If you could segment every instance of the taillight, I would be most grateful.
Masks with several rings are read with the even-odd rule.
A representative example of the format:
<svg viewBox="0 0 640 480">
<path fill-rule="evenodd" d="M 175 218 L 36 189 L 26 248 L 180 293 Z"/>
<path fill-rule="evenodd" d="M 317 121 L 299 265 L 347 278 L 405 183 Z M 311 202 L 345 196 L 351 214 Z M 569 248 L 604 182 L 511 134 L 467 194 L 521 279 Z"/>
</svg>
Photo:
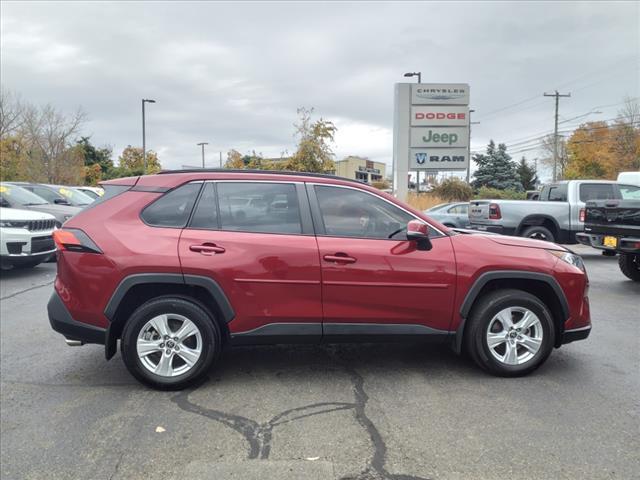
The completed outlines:
<svg viewBox="0 0 640 480">
<path fill-rule="evenodd" d="M 54 230 L 53 235 L 54 241 L 58 249 L 62 251 L 80 252 L 89 253 L 95 253 L 99 254 L 103 253 L 97 245 L 90 239 L 88 235 L 81 230 L 77 229 L 63 229 Z"/>
<path fill-rule="evenodd" d="M 499 205 L 492 202 L 489 206 L 489 219 L 495 219 L 493 220 L 501 219 L 501 211 Z"/>
<path fill-rule="evenodd" d="M 583 207 L 579 212 L 579 221 L 584 223 L 585 221 L 586 215 L 586 211 Z"/>
</svg>

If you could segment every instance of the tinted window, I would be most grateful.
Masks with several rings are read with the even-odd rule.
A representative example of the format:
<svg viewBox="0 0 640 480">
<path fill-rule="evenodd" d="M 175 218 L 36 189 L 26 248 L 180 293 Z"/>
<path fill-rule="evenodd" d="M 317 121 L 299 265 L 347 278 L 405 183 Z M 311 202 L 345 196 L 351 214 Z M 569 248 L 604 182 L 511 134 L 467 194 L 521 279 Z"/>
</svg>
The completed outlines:
<svg viewBox="0 0 640 480">
<path fill-rule="evenodd" d="M 548 201 L 556 201 L 567 202 L 567 185 L 565 184 L 560 185 L 553 185 L 549 187 L 549 192 Z"/>
<path fill-rule="evenodd" d="M 222 182 L 217 184 L 217 188 L 220 219 L 220 229 L 226 230 L 252 232 L 300 234 L 302 230 L 297 193 L 294 184 L 274 183 L 256 183 Z"/>
<path fill-rule="evenodd" d="M 2 184 L 0 187 L 0 196 L 6 204 L 27 206 L 47 204 L 47 202 L 41 197 L 24 188 L 8 184 Z"/>
<path fill-rule="evenodd" d="M 592 200 L 602 200 L 611 199 L 615 198 L 614 185 L 612 184 L 581 184 L 579 188 L 579 193 L 580 201 L 585 202 Z"/>
<path fill-rule="evenodd" d="M 201 186 L 201 183 L 189 183 L 173 190 L 165 194 L 159 199 L 144 209 L 142 217 L 147 224 L 155 226 L 174 227 L 184 227 L 186 224 Z"/>
<path fill-rule="evenodd" d="M 403 229 L 414 217 L 389 203 L 378 197 L 361 191 L 335 187 L 315 186 L 316 193 L 326 234 L 332 236 L 385 239 L 392 238 L 404 238 L 405 233 Z"/>
<path fill-rule="evenodd" d="M 619 185 L 619 187 L 622 199 L 629 200 L 627 199 L 634 200 L 640 200 L 640 187 L 631 185 Z"/>
<path fill-rule="evenodd" d="M 45 199 L 50 203 L 54 203 L 56 199 L 66 200 L 63 196 L 50 189 L 42 187 L 32 187 L 32 191 L 37 195 Z"/>
<path fill-rule="evenodd" d="M 215 229 L 219 229 L 217 206 L 215 187 L 213 183 L 206 183 L 204 187 L 196 208 L 193 215 L 190 223 L 190 227 L 194 228 Z"/>
</svg>

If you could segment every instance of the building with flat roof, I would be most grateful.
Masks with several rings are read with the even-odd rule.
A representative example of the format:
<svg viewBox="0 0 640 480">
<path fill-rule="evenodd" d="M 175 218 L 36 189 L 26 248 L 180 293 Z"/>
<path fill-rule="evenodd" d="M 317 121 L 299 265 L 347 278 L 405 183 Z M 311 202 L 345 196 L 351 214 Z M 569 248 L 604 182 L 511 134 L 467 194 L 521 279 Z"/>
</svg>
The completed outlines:
<svg viewBox="0 0 640 480">
<path fill-rule="evenodd" d="M 335 162 L 336 175 L 370 184 L 374 182 L 380 182 L 384 181 L 386 174 L 386 164 L 382 162 L 375 162 L 365 158 L 354 156 L 350 156 Z"/>
</svg>

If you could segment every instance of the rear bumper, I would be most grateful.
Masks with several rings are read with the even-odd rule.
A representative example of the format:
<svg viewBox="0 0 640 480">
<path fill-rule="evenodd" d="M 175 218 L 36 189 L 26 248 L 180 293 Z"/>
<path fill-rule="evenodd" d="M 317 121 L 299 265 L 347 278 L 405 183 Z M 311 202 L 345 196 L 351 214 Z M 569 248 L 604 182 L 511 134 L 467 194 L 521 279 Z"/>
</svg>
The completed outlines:
<svg viewBox="0 0 640 480">
<path fill-rule="evenodd" d="M 586 339 L 590 335 L 591 329 L 591 325 L 587 325 L 589 326 L 569 330 L 565 330 L 562 337 L 562 345 L 567 344 L 572 342 Z"/>
<path fill-rule="evenodd" d="M 72 317 L 57 292 L 54 290 L 48 303 L 47 308 L 50 323 L 53 330 L 63 335 L 66 339 L 79 341 L 83 343 L 88 343 L 104 345 L 106 337 L 106 330 L 95 326 L 76 321 Z"/>
<path fill-rule="evenodd" d="M 611 247 L 603 245 L 604 234 L 586 233 L 582 232 L 576 234 L 576 238 L 581 244 L 593 247 L 593 248 L 615 252 L 632 253 L 640 253 L 640 248 L 636 247 L 640 242 L 640 238 L 609 235 L 617 238 L 617 247 Z"/>
</svg>

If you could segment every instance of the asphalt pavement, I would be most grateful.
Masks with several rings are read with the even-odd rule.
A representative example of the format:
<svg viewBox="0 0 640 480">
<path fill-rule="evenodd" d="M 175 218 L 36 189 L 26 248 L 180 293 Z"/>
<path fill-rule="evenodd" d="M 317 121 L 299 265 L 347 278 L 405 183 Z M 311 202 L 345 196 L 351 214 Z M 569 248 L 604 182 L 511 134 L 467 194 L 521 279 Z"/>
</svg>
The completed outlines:
<svg viewBox="0 0 640 480">
<path fill-rule="evenodd" d="M 55 274 L 55 264 L 43 264 L 31 270 L 0 273 L 0 475 L 3 480 L 18 479 L 279 479 L 406 480 L 435 479 L 631 479 L 640 477 L 640 284 L 629 281 L 619 272 L 615 258 L 604 257 L 589 248 L 575 247 L 584 256 L 589 274 L 593 329 L 590 339 L 556 349 L 546 364 L 529 377 L 514 379 L 493 378 L 444 347 L 417 345 L 360 345 L 245 347 L 227 350 L 209 378 L 196 388 L 180 392 L 156 392 L 140 385 L 127 373 L 119 355 L 106 363 L 103 346 L 66 347 L 62 337 L 50 329 L 45 310 Z"/>
</svg>

